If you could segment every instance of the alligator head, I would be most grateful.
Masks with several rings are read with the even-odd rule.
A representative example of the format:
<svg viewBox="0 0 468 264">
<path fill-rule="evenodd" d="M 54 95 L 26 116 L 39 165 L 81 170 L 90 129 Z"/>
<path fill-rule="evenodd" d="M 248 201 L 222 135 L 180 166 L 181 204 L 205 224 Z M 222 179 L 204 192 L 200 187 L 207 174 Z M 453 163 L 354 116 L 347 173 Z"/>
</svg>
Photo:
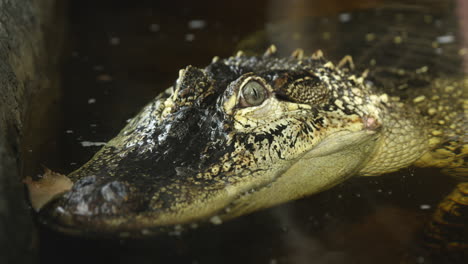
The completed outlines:
<svg viewBox="0 0 468 264">
<path fill-rule="evenodd" d="M 70 190 L 48 204 L 40 212 L 43 220 L 69 232 L 124 233 L 151 233 L 210 220 L 215 223 L 260 209 L 269 207 L 327 189 L 358 173 L 365 165 L 379 141 L 380 122 L 379 109 L 375 108 L 362 77 L 352 75 L 352 62 L 348 56 L 336 66 L 324 59 L 319 50 L 310 57 L 304 57 L 302 50 L 296 50 L 291 57 L 277 58 L 274 45 L 262 56 L 247 56 L 242 53 L 227 59 L 216 59 L 204 69 L 189 66 L 181 71 L 174 85 L 145 107 L 115 138 L 110 141 L 85 165 L 68 175 L 74 184 Z"/>
</svg>

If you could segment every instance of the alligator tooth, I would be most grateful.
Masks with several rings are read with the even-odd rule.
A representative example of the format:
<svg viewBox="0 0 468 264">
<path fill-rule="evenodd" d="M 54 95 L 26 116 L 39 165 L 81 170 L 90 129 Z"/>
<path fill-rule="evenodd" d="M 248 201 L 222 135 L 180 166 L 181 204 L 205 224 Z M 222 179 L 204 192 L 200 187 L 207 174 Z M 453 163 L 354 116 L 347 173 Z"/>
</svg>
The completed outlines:
<svg viewBox="0 0 468 264">
<path fill-rule="evenodd" d="M 353 62 L 352 56 L 346 55 L 340 61 L 337 66 L 338 68 L 343 69 L 354 70 L 355 66 Z"/>
<path fill-rule="evenodd" d="M 236 53 L 236 57 L 238 58 L 245 55 L 245 53 L 241 50 L 240 50 Z"/>
<path fill-rule="evenodd" d="M 303 49 L 297 48 L 299 49 L 296 49 L 292 52 L 291 57 L 292 57 L 299 60 L 303 58 L 304 53 Z"/>
<path fill-rule="evenodd" d="M 323 54 L 322 50 L 319 49 L 317 50 L 313 53 L 311 57 L 316 60 L 323 59 Z"/>
<path fill-rule="evenodd" d="M 272 44 L 272 45 L 269 46 L 266 50 L 264 54 L 264 56 L 270 56 L 276 53 L 277 49 L 276 46 Z"/>
</svg>

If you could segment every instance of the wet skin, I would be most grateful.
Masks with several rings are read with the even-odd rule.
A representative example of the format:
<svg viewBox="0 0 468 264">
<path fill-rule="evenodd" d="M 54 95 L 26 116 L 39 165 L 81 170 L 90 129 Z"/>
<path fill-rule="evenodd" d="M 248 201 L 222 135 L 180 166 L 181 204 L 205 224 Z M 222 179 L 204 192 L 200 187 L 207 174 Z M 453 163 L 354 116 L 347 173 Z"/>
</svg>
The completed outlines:
<svg viewBox="0 0 468 264">
<path fill-rule="evenodd" d="M 408 92 L 402 97 L 382 90 L 381 84 L 387 82 L 396 69 L 383 67 L 356 72 L 351 57 L 347 56 L 335 65 L 319 51 L 305 57 L 302 50 L 296 50 L 290 57 L 278 57 L 274 45 L 262 55 L 248 57 L 241 52 L 228 59 L 216 59 L 204 69 L 189 66 L 181 71 L 173 86 L 150 102 L 126 127 L 87 163 L 67 176 L 73 184 L 70 190 L 49 202 L 40 212 L 41 221 L 61 231 L 77 234 L 114 234 L 139 236 L 184 229 L 206 222 L 218 223 L 248 213 L 328 189 L 352 176 L 372 176 L 394 171 L 410 165 L 446 167 L 461 174 L 465 173 L 459 163 L 466 154 L 463 150 L 448 158 L 433 155 L 442 149 L 441 142 L 446 142 L 444 135 L 434 135 L 438 128 L 435 119 L 420 116 L 421 110 L 428 111 L 436 104 L 450 104 L 450 112 L 454 114 L 448 123 L 453 124 L 464 118 L 463 107 L 467 100 L 461 95 L 468 85 L 457 80 L 458 86 L 452 98 L 434 103 L 419 104 L 422 95 Z M 426 82 L 427 90 L 425 97 L 438 93 L 456 81 L 431 79 L 424 71 L 407 72 L 405 78 Z M 463 148 L 459 125 L 447 132 L 455 134 L 450 142 L 458 148 Z"/>
</svg>

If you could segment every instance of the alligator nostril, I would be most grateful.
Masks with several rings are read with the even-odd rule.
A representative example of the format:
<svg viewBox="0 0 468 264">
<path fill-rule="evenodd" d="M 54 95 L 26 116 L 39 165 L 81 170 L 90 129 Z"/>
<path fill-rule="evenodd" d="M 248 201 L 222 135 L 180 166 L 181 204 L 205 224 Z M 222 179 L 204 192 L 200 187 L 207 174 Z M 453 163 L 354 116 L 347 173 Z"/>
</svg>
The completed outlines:
<svg viewBox="0 0 468 264">
<path fill-rule="evenodd" d="M 126 189 L 127 187 L 123 184 L 119 182 L 115 181 L 109 183 L 104 185 L 101 189 L 101 194 L 104 199 L 108 202 L 121 202 L 128 199 L 128 194 Z"/>
<path fill-rule="evenodd" d="M 74 184 L 74 188 L 80 188 L 85 187 L 91 185 L 95 183 L 97 179 L 96 176 L 92 175 L 93 176 L 88 176 L 83 178 L 79 180 Z"/>
<path fill-rule="evenodd" d="M 212 123 L 211 121 L 211 127 L 212 129 L 216 129 L 218 125 L 217 123 L 213 121 Z"/>
</svg>

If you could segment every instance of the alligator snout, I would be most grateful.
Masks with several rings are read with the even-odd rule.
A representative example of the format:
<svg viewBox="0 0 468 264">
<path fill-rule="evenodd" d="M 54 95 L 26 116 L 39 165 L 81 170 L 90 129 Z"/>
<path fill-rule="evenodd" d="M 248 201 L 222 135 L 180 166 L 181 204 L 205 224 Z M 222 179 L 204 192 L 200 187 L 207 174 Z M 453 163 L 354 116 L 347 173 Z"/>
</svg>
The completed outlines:
<svg viewBox="0 0 468 264">
<path fill-rule="evenodd" d="M 53 200 L 40 210 L 40 219 L 44 222 L 48 223 L 52 222 L 59 228 L 71 233 L 76 232 L 80 233 L 87 230 L 93 232 L 106 232 L 105 229 L 100 230 L 106 221 L 115 221 L 125 215 L 134 215 L 145 210 L 147 201 L 141 192 L 134 186 L 126 181 L 116 180 L 106 177 L 93 175 L 85 177 L 75 182 L 70 190 Z"/>
<path fill-rule="evenodd" d="M 104 147 L 86 164 L 66 177 L 72 181 L 73 185 L 42 208 L 40 212 L 42 221 L 70 233 L 113 233 L 117 230 L 135 232 L 151 227 L 155 230 L 206 218 L 227 204 L 231 199 L 223 194 L 226 193 L 224 181 L 219 179 L 206 179 L 200 176 L 223 155 L 230 150 L 226 143 L 226 134 L 215 108 L 201 109 L 193 107 L 183 107 L 177 111 L 167 115 L 166 119 L 154 125 L 154 107 L 149 106 L 150 114 L 141 113 L 144 118 L 135 123 L 130 123 L 119 136 L 112 140 Z M 210 207 L 204 206 L 207 202 L 220 196 L 224 199 Z M 218 139 L 213 142 L 213 137 Z"/>
<path fill-rule="evenodd" d="M 88 176 L 76 182 L 70 191 L 64 194 L 62 198 L 63 202 L 56 210 L 63 210 L 79 216 L 108 215 L 108 216 L 126 214 L 141 211 L 144 207 L 144 198 L 135 191 L 133 186 L 127 182 L 115 180 L 107 181 L 101 180 L 95 176 Z"/>
</svg>

